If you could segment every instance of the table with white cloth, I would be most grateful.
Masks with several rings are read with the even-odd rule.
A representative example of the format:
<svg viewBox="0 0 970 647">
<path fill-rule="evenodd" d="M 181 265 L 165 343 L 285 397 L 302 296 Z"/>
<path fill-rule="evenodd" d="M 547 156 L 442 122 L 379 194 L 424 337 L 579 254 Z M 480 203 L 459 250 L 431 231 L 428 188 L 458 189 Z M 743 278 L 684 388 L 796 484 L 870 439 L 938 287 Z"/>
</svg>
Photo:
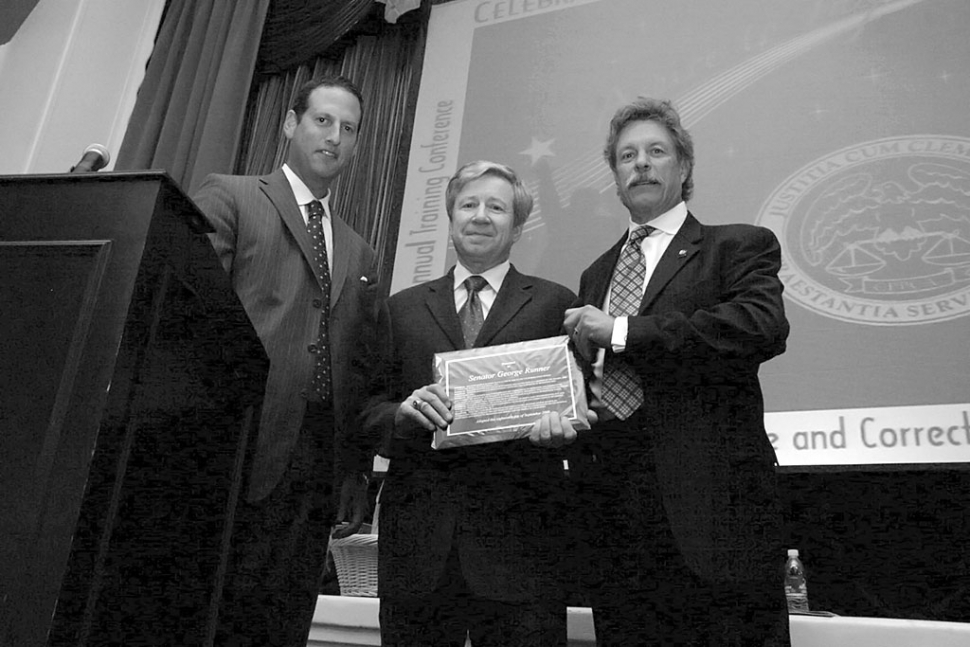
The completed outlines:
<svg viewBox="0 0 970 647">
<path fill-rule="evenodd" d="M 791 615 L 792 647 L 970 647 L 970 623 L 880 618 L 866 618 L 837 616 Z M 313 647 L 347 647 L 363 645 L 380 645 L 378 618 L 379 599 L 374 598 L 323 595 L 318 598 L 308 642 Z M 584 607 L 568 607 L 567 628 L 570 647 L 593 647 L 595 643 L 591 611 Z"/>
</svg>

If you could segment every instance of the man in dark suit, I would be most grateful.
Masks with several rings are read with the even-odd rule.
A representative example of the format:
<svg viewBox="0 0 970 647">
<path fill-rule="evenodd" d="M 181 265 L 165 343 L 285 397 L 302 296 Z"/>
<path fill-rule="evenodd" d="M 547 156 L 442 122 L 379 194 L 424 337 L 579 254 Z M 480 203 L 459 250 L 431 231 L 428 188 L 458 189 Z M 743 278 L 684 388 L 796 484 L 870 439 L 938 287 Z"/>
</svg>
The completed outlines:
<svg viewBox="0 0 970 647">
<path fill-rule="evenodd" d="M 784 351 L 789 328 L 783 309 L 779 243 L 769 230 L 749 225 L 706 226 L 697 221 L 685 206 L 692 190 L 693 144 L 670 103 L 643 99 L 621 108 L 613 117 L 604 154 L 613 172 L 619 198 L 630 213 L 629 232 L 582 274 L 578 307 L 568 310 L 564 325 L 590 364 L 591 405 L 599 412 L 599 422 L 577 445 L 570 462 L 584 506 L 580 509 L 589 530 L 588 556 L 597 566 L 587 592 L 592 605 L 598 645 L 788 645 L 788 628 L 781 572 L 784 559 L 773 450 L 765 432 L 763 399 L 758 378 L 759 365 Z"/>
<path fill-rule="evenodd" d="M 509 262 L 509 253 L 531 211 L 532 198 L 511 169 L 491 162 L 475 162 L 460 168 L 447 185 L 446 204 L 458 264 L 441 278 L 402 291 L 389 298 L 390 328 L 387 391 L 364 412 L 368 424 L 384 433 L 390 464 L 381 497 L 378 564 L 382 645 L 387 646 L 464 646 L 467 633 L 475 647 L 566 645 L 565 602 L 552 580 L 555 556 L 550 544 L 560 535 L 560 519 L 552 504 L 564 487 L 563 457 L 555 448 L 576 439 L 568 420 L 550 417 L 535 426 L 529 439 L 432 450 L 432 432 L 451 423 L 451 401 L 433 378 L 434 353 L 560 336 L 564 312 L 574 299 L 572 292 L 558 284 L 519 273 Z"/>
<path fill-rule="evenodd" d="M 329 530 L 334 520 L 333 483 L 341 482 L 341 501 L 353 502 L 352 521 L 343 533 L 355 532 L 363 518 L 364 492 L 375 445 L 361 434 L 358 418 L 366 380 L 360 365 L 373 341 L 378 309 L 376 257 L 371 247 L 341 219 L 330 213 L 331 183 L 353 158 L 362 117 L 362 99 L 356 86 L 343 76 L 311 80 L 300 89 L 283 125 L 290 145 L 285 166 L 266 176 L 209 176 L 194 199 L 215 229 L 210 239 L 266 350 L 271 362 L 251 466 L 244 483 L 246 498 L 237 514 L 223 604 L 220 612 L 219 645 L 305 645 L 324 565 Z"/>
</svg>

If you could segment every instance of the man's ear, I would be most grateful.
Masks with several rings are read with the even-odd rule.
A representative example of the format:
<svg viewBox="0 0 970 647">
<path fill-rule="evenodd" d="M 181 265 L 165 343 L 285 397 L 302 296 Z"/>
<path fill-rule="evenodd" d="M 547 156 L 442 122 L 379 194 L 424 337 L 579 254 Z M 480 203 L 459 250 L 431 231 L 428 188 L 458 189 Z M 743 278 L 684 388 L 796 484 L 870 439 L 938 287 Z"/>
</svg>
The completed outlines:
<svg viewBox="0 0 970 647">
<path fill-rule="evenodd" d="M 287 139 L 291 139 L 298 124 L 298 120 L 295 111 L 291 109 L 287 113 L 284 121 L 283 130 L 284 134 Z"/>
</svg>

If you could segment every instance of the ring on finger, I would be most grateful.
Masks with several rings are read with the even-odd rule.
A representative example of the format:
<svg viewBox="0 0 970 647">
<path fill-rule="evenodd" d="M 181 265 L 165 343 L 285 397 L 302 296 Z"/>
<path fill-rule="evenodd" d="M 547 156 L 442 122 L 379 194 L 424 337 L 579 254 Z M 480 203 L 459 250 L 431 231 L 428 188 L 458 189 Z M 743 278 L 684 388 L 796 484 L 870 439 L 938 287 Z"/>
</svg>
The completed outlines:
<svg viewBox="0 0 970 647">
<path fill-rule="evenodd" d="M 416 398 L 412 400 L 411 404 L 414 409 L 420 410 L 421 406 L 425 404 L 425 402 L 426 401 Z"/>
</svg>

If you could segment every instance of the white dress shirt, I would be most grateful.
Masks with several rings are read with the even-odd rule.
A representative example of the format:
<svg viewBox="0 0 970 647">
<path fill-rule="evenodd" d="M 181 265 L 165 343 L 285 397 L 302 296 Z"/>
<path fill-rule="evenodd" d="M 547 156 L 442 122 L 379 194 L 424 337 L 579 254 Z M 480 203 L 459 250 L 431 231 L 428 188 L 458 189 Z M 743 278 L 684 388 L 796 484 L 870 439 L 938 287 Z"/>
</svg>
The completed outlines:
<svg viewBox="0 0 970 647">
<path fill-rule="evenodd" d="M 479 295 L 483 311 L 483 319 L 486 319 L 508 272 L 510 268 L 510 263 L 508 260 L 478 275 L 483 277 L 487 281 L 487 285 L 480 290 Z M 455 265 L 454 276 L 454 295 L 457 313 L 468 298 L 467 291 L 463 284 L 466 279 L 474 274 L 462 265 L 460 261 Z"/>
<path fill-rule="evenodd" d="M 685 221 L 688 213 L 686 203 L 682 201 L 674 207 L 646 224 L 654 228 L 650 235 L 643 238 L 640 243 L 645 265 L 644 281 L 641 287 L 641 296 L 644 292 L 657 265 L 673 239 Z M 628 316 L 615 317 L 611 341 L 612 350 L 616 353 L 623 353 L 626 349 L 628 326 Z M 602 388 L 603 367 L 605 359 L 605 349 L 601 348 L 598 352 L 594 364 L 594 377 L 590 385 L 594 398 L 593 406 L 599 407 Z M 611 294 L 609 287 L 602 308 L 604 312 L 609 313 Z M 635 223 L 630 219 L 628 233 L 643 225 Z"/>
<path fill-rule="evenodd" d="M 282 169 L 290 185 L 301 211 L 305 226 L 309 221 L 308 206 L 310 202 L 317 200 L 307 186 L 285 163 Z M 325 240 L 329 270 L 333 273 L 333 230 L 329 203 L 330 191 L 324 197 L 319 199 L 323 206 L 325 214 L 322 220 L 322 224 Z"/>
</svg>

